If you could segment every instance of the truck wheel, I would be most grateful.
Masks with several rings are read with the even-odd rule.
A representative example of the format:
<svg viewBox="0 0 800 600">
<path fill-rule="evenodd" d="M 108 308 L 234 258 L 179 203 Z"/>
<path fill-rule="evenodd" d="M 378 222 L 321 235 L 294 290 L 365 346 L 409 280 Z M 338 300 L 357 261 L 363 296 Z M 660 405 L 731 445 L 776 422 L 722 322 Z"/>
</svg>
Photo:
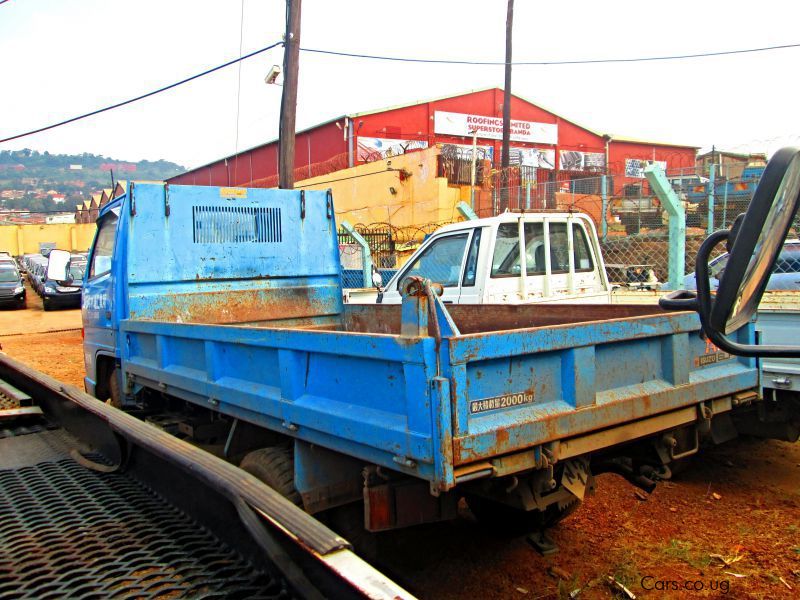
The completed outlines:
<svg viewBox="0 0 800 600">
<path fill-rule="evenodd" d="M 48 311 L 52 310 L 52 308 L 51 304 L 47 299 L 43 299 L 43 303 L 42 301 L 44 311 Z"/>
<path fill-rule="evenodd" d="M 468 505 L 473 514 L 480 523 L 487 525 L 504 533 L 514 535 L 523 535 L 535 531 L 552 527 L 570 515 L 580 506 L 581 502 L 577 497 L 572 502 L 564 503 L 558 502 L 550 505 L 543 511 L 534 510 L 526 511 L 478 496 L 469 496 L 467 500 Z"/>
<path fill-rule="evenodd" d="M 116 408 L 122 408 L 122 397 L 120 387 L 120 371 L 119 367 L 115 367 L 111 371 L 108 382 L 109 398 L 110 404 Z"/>
<path fill-rule="evenodd" d="M 249 452 L 241 461 L 240 467 L 271 487 L 294 504 L 302 507 L 302 498 L 294 486 L 294 454 L 292 446 L 272 446 Z"/>
</svg>

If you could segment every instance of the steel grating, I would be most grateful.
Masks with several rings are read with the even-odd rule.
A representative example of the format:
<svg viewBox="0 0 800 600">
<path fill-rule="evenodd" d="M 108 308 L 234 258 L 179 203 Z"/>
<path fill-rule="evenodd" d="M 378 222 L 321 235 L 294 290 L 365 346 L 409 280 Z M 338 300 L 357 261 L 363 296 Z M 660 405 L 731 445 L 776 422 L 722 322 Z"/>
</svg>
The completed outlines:
<svg viewBox="0 0 800 600">
<path fill-rule="evenodd" d="M 60 598 L 94 599 L 117 598 L 286 598 L 290 596 L 283 584 L 264 571 L 259 570 L 192 519 L 135 481 L 119 473 L 107 474 L 88 470 L 68 458 L 14 469 L 0 469 L 0 597 L 7 599 L 27 598 L 41 600 Z M 47 447 L 61 447 L 61 439 Z"/>
</svg>

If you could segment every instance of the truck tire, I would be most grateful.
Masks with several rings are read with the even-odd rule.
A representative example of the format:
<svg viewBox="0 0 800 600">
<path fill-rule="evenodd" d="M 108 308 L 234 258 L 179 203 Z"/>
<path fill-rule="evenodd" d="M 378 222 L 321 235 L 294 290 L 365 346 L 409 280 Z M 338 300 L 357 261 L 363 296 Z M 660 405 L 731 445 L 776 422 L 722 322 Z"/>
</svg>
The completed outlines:
<svg viewBox="0 0 800 600">
<path fill-rule="evenodd" d="M 572 514 L 580 505 L 582 501 L 577 498 L 567 504 L 557 503 L 552 504 L 543 511 L 534 510 L 530 511 L 514 508 L 505 504 L 476 496 L 469 496 L 466 501 L 472 513 L 479 522 L 503 533 L 513 535 L 524 535 L 531 532 L 552 527 Z"/>
<path fill-rule="evenodd" d="M 108 381 L 109 403 L 116 408 L 122 408 L 122 396 L 120 386 L 120 371 L 119 367 L 114 367 L 110 372 Z"/>
<path fill-rule="evenodd" d="M 294 484 L 294 454 L 292 446 L 272 446 L 252 451 L 245 455 L 240 464 L 240 468 L 251 474 L 268 485 L 295 505 L 302 507 L 302 499 Z"/>
<path fill-rule="evenodd" d="M 42 301 L 43 309 L 44 311 L 48 311 L 52 310 L 52 306 L 50 302 L 45 298 L 44 297 Z"/>
</svg>

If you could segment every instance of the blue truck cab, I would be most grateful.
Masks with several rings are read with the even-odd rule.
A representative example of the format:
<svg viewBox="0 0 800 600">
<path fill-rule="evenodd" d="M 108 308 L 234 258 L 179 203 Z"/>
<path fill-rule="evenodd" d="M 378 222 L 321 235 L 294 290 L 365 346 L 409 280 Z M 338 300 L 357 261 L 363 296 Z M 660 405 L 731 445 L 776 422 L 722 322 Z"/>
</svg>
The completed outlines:
<svg viewBox="0 0 800 600">
<path fill-rule="evenodd" d="M 87 392 L 214 450 L 251 472 L 314 515 L 356 507 L 365 528 L 373 532 L 453 517 L 462 497 L 480 520 L 514 522 L 525 528 L 549 525 L 566 516 L 593 487 L 593 474 L 614 470 L 646 490 L 668 476 L 673 461 L 696 453 L 705 439 L 718 443 L 736 437 L 740 422 L 760 418 L 756 359 L 727 356 L 703 338 L 696 313 L 663 311 L 653 305 L 447 305 L 442 302 L 436 284 L 416 277 L 403 281 L 401 305 L 344 305 L 333 199 L 329 192 L 206 187 L 137 183 L 102 209 L 82 291 Z M 742 344 L 754 341 L 751 325 L 736 333 Z"/>
</svg>

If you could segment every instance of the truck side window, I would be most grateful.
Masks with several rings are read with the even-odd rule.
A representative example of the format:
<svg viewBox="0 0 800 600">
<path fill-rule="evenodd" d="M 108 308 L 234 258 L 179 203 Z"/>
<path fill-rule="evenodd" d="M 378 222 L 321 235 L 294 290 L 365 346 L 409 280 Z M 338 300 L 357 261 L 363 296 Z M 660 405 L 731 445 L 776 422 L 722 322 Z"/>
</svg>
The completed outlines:
<svg viewBox="0 0 800 600">
<path fill-rule="evenodd" d="M 459 285 L 462 263 L 468 239 L 468 233 L 444 236 L 431 243 L 405 273 L 403 277 L 412 276 L 424 277 L 445 287 L 455 287 Z"/>
<path fill-rule="evenodd" d="M 469 287 L 474 286 L 476 281 L 478 254 L 480 244 L 482 228 L 476 228 L 473 233 L 467 258 L 462 284 L 463 287 Z"/>
<path fill-rule="evenodd" d="M 527 275 L 540 275 L 546 273 L 546 258 L 544 242 L 543 223 L 525 223 L 524 228 L 526 251 Z"/>
<path fill-rule="evenodd" d="M 550 237 L 550 247 L 551 273 L 563 273 L 568 272 L 569 268 L 568 243 L 566 223 L 550 223 L 549 229 Z"/>
<path fill-rule="evenodd" d="M 573 236 L 574 256 L 575 272 L 586 271 L 592 271 L 594 267 L 588 242 L 584 229 L 576 223 L 573 223 Z"/>
<path fill-rule="evenodd" d="M 503 223 L 498 226 L 492 263 L 491 277 L 498 277 L 519 276 L 520 272 L 519 257 L 519 244 L 518 225 L 515 221 L 511 223 Z"/>
<path fill-rule="evenodd" d="M 111 261 L 114 248 L 115 236 L 118 219 L 117 215 L 110 211 L 100 224 L 92 254 L 92 261 L 89 273 L 89 279 L 106 273 L 111 270 Z"/>
<path fill-rule="evenodd" d="M 553 273 L 564 273 L 569 271 L 569 260 L 567 230 L 566 223 L 550 223 L 550 229 L 551 269 Z M 573 248 L 575 272 L 585 272 L 592 271 L 594 267 L 587 239 L 583 228 L 577 224 L 573 222 Z"/>
</svg>

